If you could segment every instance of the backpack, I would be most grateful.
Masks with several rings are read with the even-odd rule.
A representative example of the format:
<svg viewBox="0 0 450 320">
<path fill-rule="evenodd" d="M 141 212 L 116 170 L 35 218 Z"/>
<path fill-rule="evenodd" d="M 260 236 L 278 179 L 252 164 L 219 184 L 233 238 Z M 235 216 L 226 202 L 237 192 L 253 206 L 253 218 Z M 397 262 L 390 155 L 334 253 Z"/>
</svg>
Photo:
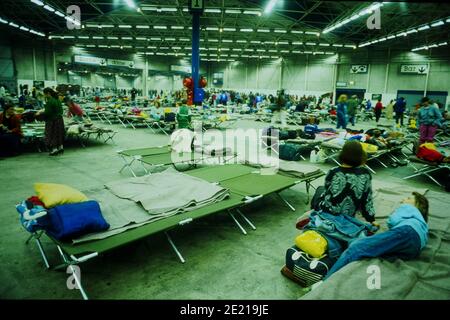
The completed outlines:
<svg viewBox="0 0 450 320">
<path fill-rule="evenodd" d="M 287 143 L 279 145 L 279 155 L 280 159 L 290 161 L 299 161 L 301 158 L 301 152 L 305 149 L 300 146 L 301 145 Z"/>
<path fill-rule="evenodd" d="M 305 133 L 314 134 L 319 132 L 318 126 L 314 124 L 309 124 L 305 126 L 304 131 Z"/>
</svg>

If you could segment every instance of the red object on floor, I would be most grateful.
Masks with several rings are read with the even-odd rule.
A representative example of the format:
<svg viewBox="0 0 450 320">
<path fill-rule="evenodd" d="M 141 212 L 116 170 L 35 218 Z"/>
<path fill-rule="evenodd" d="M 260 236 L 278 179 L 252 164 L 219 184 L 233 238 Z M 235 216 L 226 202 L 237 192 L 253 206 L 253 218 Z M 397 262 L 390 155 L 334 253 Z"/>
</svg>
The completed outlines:
<svg viewBox="0 0 450 320">
<path fill-rule="evenodd" d="M 444 157 L 441 153 L 435 150 L 424 148 L 426 147 L 420 147 L 418 153 L 417 152 L 417 157 L 424 160 L 432 162 L 442 162 L 442 161 Z"/>
<path fill-rule="evenodd" d="M 26 200 L 32 203 L 32 204 L 36 206 L 40 206 L 45 207 L 44 203 L 36 196 L 32 196 L 30 197 Z"/>
<path fill-rule="evenodd" d="M 302 229 L 310 222 L 310 218 L 306 218 L 301 220 L 296 223 L 296 228 L 300 230 L 304 230 Z"/>
</svg>

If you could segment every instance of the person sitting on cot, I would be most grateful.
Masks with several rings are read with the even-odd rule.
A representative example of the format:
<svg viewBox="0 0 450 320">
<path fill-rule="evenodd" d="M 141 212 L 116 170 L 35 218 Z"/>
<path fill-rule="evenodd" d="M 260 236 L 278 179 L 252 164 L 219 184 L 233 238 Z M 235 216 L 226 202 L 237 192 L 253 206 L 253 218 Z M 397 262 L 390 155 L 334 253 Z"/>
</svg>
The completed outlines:
<svg viewBox="0 0 450 320">
<path fill-rule="evenodd" d="M 426 197 L 417 192 L 413 192 L 411 196 L 403 200 L 400 205 L 389 217 L 387 223 L 389 230 L 369 237 L 359 239 L 351 242 L 349 246 L 342 254 L 327 274 L 324 281 L 336 272 L 351 262 L 367 258 L 383 257 L 384 258 L 398 258 L 406 260 L 417 258 L 426 245 L 428 238 L 428 217 L 429 203 Z"/>
</svg>

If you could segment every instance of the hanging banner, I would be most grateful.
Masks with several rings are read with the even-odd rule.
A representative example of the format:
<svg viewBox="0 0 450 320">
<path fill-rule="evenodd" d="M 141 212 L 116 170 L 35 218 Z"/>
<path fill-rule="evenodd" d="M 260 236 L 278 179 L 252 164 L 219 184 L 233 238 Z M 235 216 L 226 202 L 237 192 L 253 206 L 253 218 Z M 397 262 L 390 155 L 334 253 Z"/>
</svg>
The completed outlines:
<svg viewBox="0 0 450 320">
<path fill-rule="evenodd" d="M 190 73 L 188 74 L 192 73 L 191 66 L 185 66 L 171 65 L 170 67 L 171 71 L 175 71 L 179 72 Z"/>
<path fill-rule="evenodd" d="M 404 64 L 400 66 L 400 73 L 419 74 L 427 74 L 428 72 L 428 65 L 426 64 L 416 64 L 412 65 L 408 64 L 409 65 Z"/>
<path fill-rule="evenodd" d="M 92 56 L 88 56 L 74 55 L 74 62 L 76 63 L 87 64 L 96 65 L 100 65 L 105 66 L 106 64 L 106 59 L 96 57 Z"/>
<path fill-rule="evenodd" d="M 134 68 L 134 61 L 123 60 L 113 59 L 107 59 L 107 64 L 110 66 L 116 66 L 125 67 Z"/>
</svg>

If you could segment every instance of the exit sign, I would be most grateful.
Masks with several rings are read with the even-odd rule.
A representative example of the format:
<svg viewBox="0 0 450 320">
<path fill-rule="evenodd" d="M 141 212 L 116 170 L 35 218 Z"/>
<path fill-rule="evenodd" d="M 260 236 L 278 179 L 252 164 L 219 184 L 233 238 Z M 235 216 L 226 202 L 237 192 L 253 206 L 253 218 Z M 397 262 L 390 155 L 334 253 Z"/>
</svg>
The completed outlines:
<svg viewBox="0 0 450 320">
<path fill-rule="evenodd" d="M 203 13 L 205 5 L 204 0 L 190 0 L 189 3 L 189 10 L 192 12 L 199 12 Z"/>
<path fill-rule="evenodd" d="M 412 65 L 408 64 L 404 64 L 400 66 L 400 73 L 419 74 L 427 74 L 428 72 L 428 65 L 426 64 L 414 64 Z"/>
</svg>

